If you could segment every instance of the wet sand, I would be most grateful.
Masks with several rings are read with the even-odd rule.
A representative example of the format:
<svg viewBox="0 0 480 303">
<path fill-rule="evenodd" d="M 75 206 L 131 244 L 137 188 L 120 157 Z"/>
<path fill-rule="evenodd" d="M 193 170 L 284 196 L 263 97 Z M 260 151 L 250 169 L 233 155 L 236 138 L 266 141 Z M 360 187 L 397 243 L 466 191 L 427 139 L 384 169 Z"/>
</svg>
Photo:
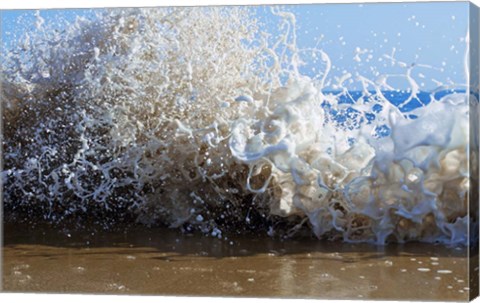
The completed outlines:
<svg viewBox="0 0 480 303">
<path fill-rule="evenodd" d="M 238 237 L 226 241 L 197 235 L 184 235 L 172 230 L 138 228 L 123 232 L 60 232 L 44 228 L 29 229 L 19 226 L 6 225 L 4 229 L 2 286 L 4 292 L 93 293 L 205 296 L 266 297 L 340 299 L 424 300 L 459 301 L 468 299 L 468 262 L 466 247 L 447 247 L 440 245 L 412 243 L 404 245 L 389 245 L 381 247 L 372 245 L 324 242 L 313 239 L 282 240 L 263 237 Z"/>
</svg>

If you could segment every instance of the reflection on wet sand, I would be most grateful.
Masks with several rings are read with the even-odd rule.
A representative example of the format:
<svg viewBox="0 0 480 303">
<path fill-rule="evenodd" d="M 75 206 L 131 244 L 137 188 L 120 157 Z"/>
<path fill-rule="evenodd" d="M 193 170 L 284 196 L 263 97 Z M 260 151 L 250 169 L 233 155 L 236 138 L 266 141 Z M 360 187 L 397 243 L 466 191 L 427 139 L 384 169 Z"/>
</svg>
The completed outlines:
<svg viewBox="0 0 480 303">
<path fill-rule="evenodd" d="M 3 291 L 20 292 L 116 293 L 213 296 L 325 298 L 347 299 L 356 298 L 371 299 L 468 300 L 468 265 L 467 252 L 464 247 L 447 247 L 440 245 L 412 243 L 404 245 L 389 245 L 381 247 L 372 245 L 323 242 L 312 239 L 295 239 L 283 240 L 252 236 L 223 240 L 194 235 L 184 235 L 167 229 L 131 229 L 126 232 L 60 232 L 43 228 L 27 229 L 6 225 L 3 252 Z"/>
</svg>

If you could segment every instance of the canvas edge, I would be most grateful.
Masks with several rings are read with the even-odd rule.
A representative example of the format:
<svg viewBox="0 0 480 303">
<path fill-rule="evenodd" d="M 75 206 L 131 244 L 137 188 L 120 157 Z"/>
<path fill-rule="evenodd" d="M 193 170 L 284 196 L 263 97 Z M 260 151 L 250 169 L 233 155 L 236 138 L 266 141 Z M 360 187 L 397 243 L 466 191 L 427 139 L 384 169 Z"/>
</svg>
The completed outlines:
<svg viewBox="0 0 480 303">
<path fill-rule="evenodd" d="M 479 64 L 480 60 L 479 53 L 479 38 L 480 30 L 479 25 L 480 9 L 474 3 L 470 2 L 468 7 L 469 11 L 468 34 L 469 43 L 468 64 L 467 68 L 469 76 L 467 80 L 469 104 L 469 164 L 470 186 L 468 201 L 468 208 L 470 221 L 468 226 L 469 230 L 468 256 L 469 294 L 469 300 L 474 300 L 479 294 L 479 274 L 478 270 L 479 262 L 479 226 L 478 222 L 479 218 L 479 154 L 479 83 Z"/>
</svg>

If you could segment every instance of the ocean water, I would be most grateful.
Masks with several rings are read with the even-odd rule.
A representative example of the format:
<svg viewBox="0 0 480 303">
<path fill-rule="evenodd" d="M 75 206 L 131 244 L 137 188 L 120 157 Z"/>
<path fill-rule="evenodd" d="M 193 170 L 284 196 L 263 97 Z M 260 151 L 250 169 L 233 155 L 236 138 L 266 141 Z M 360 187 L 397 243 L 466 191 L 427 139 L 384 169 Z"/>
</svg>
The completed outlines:
<svg viewBox="0 0 480 303">
<path fill-rule="evenodd" d="M 363 89 L 350 90 L 346 84 L 353 75 L 347 73 L 340 79 L 331 77 L 332 61 L 327 53 L 319 48 L 305 50 L 298 47 L 296 39 L 296 15 L 275 6 L 270 13 L 276 18 L 278 34 L 272 36 L 249 8 L 227 7 L 111 10 L 99 13 L 95 18 L 77 18 L 62 30 L 54 29 L 37 13 L 35 30 L 4 51 L 2 84 L 3 116 L 3 201 L 7 220 L 33 222 L 41 220 L 57 224 L 92 224 L 107 227 L 122 224 L 164 225 L 220 238 L 232 233 L 254 232 L 288 236 L 307 231 L 320 239 L 378 243 L 416 241 L 467 244 L 469 219 L 468 210 L 469 174 L 469 100 L 479 97 L 467 94 L 465 84 L 439 83 L 436 89 L 424 92 L 411 72 L 417 67 L 390 57 L 392 64 L 401 69 L 408 88 L 396 89 L 390 86 L 388 74 L 371 79 L 359 77 Z M 322 68 L 313 78 L 300 71 L 308 63 Z"/>
</svg>

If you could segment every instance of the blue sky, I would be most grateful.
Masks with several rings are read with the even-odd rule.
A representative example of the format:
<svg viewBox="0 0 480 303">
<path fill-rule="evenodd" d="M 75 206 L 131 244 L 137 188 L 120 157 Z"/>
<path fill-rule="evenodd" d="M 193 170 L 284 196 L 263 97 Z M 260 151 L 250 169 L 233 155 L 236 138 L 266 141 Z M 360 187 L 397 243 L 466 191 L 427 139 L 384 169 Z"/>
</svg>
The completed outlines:
<svg viewBox="0 0 480 303">
<path fill-rule="evenodd" d="M 405 74 L 405 68 L 391 65 L 393 61 L 384 56 L 393 54 L 395 59 L 404 62 L 409 65 L 413 63 L 417 65 L 413 73 L 416 80 L 423 90 L 429 90 L 438 86 L 435 81 L 461 83 L 465 82 L 464 70 L 465 42 L 461 40 L 466 36 L 468 24 L 468 2 L 433 2 L 428 3 L 350 4 L 326 4 L 287 6 L 297 17 L 298 44 L 300 48 L 318 47 L 329 55 L 333 65 L 332 76 L 340 77 L 347 72 L 352 74 L 352 80 L 345 82 L 350 89 L 359 89 L 359 82 L 354 79 L 359 75 L 373 80 L 380 74 Z M 9 43 L 31 29 L 35 23 L 34 11 L 2 11 L 2 34 L 4 43 Z M 41 10 L 41 16 L 48 22 L 58 22 L 62 20 L 72 20 L 76 15 L 93 16 L 92 10 Z M 269 10 L 262 7 L 257 7 L 259 18 L 266 23 L 268 30 L 275 33 Z M 313 77 L 324 66 L 318 63 L 308 65 L 301 71 Z M 395 88 L 404 88 L 408 86 L 406 80 L 399 77 L 391 77 L 389 83 Z"/>
</svg>

